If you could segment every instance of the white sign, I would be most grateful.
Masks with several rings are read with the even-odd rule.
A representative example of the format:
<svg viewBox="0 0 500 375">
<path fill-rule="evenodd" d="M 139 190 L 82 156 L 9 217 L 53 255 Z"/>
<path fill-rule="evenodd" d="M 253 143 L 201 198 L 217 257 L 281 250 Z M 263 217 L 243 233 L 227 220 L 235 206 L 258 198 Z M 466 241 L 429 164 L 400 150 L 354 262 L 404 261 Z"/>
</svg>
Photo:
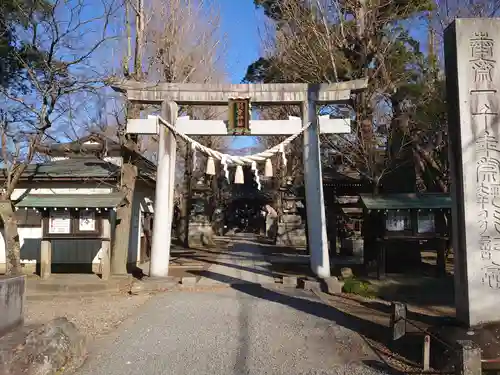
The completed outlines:
<svg viewBox="0 0 500 375">
<path fill-rule="evenodd" d="M 79 231 L 95 231 L 96 229 L 95 212 L 93 211 L 80 211 L 79 218 Z"/>
<path fill-rule="evenodd" d="M 66 211 L 58 212 L 52 211 L 54 212 L 50 212 L 49 221 L 49 234 L 71 234 L 71 219 L 70 212 Z"/>
<path fill-rule="evenodd" d="M 419 213 L 418 216 L 418 233 L 431 233 L 435 232 L 435 225 L 434 214 L 432 213 Z"/>
<path fill-rule="evenodd" d="M 387 214 L 386 223 L 386 230 L 389 231 L 404 231 L 405 229 L 409 229 L 409 221 L 410 219 L 408 214 L 391 211 L 390 210 Z"/>
</svg>

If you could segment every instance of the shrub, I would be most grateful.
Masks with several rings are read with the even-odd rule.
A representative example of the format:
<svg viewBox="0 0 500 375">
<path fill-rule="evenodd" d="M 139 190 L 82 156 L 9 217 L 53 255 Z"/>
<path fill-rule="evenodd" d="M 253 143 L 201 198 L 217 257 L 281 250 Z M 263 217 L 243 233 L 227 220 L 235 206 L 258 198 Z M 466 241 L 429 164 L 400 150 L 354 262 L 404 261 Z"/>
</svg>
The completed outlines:
<svg viewBox="0 0 500 375">
<path fill-rule="evenodd" d="M 350 278 L 345 280 L 342 290 L 345 293 L 359 295 L 363 297 L 368 297 L 370 298 L 375 296 L 375 293 L 369 282 L 353 278 Z"/>
</svg>

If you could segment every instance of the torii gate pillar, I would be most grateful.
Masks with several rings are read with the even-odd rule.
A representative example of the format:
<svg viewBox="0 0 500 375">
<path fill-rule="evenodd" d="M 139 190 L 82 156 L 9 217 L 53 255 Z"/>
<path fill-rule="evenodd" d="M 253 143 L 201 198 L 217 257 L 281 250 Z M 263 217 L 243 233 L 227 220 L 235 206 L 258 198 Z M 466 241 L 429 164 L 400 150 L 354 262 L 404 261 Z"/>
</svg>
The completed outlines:
<svg viewBox="0 0 500 375">
<path fill-rule="evenodd" d="M 328 241 L 322 177 L 319 132 L 319 123 L 317 114 L 316 105 L 318 98 L 318 85 L 309 85 L 308 88 L 307 102 L 303 104 L 302 113 L 304 125 L 310 122 L 311 124 L 305 131 L 303 137 L 303 153 L 304 175 L 306 205 L 308 246 L 310 253 L 310 265 L 313 272 L 318 276 L 323 278 L 330 277 L 330 265 Z"/>
<path fill-rule="evenodd" d="M 176 163 L 176 141 L 174 135 L 163 126 L 158 129 L 159 133 L 158 162 L 155 193 L 154 212 L 154 220 L 151 253 L 149 277 L 166 277 L 168 274 L 170 255 L 171 232 L 174 208 L 175 169 Z M 169 101 L 163 101 L 161 111 L 162 117 L 171 124 L 175 126 L 178 110 L 178 106 L 175 102 Z"/>
</svg>

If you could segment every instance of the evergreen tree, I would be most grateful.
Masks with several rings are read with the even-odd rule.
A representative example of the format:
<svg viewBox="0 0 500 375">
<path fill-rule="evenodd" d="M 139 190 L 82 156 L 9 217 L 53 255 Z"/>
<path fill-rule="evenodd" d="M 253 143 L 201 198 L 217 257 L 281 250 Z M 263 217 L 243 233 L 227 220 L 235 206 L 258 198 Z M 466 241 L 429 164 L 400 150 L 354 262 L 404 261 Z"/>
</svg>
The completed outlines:
<svg viewBox="0 0 500 375">
<path fill-rule="evenodd" d="M 22 75 L 19 74 L 22 69 L 22 61 L 36 64 L 42 62 L 41 53 L 30 42 L 19 38 L 19 32 L 29 24 L 31 19 L 44 17 L 50 10 L 52 5 L 47 0 L 2 0 L 0 3 L 0 86 L 4 88 L 10 85 L 17 84 L 20 89 L 23 82 Z"/>
</svg>

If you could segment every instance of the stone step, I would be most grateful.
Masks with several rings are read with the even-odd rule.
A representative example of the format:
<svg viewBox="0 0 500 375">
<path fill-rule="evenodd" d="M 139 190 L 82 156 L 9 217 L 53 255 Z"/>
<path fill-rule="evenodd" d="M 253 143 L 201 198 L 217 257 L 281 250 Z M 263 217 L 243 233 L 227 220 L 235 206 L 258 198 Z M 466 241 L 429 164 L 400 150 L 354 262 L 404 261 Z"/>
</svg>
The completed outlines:
<svg viewBox="0 0 500 375">
<path fill-rule="evenodd" d="M 102 291 L 102 292 L 111 291 L 118 291 L 125 288 L 127 284 L 131 284 L 129 280 L 124 280 L 114 283 L 110 283 L 105 281 L 88 283 L 71 283 L 71 281 L 64 283 L 57 283 L 41 281 L 39 282 L 28 282 L 26 286 L 27 294 L 40 293 L 80 293 Z"/>
</svg>

